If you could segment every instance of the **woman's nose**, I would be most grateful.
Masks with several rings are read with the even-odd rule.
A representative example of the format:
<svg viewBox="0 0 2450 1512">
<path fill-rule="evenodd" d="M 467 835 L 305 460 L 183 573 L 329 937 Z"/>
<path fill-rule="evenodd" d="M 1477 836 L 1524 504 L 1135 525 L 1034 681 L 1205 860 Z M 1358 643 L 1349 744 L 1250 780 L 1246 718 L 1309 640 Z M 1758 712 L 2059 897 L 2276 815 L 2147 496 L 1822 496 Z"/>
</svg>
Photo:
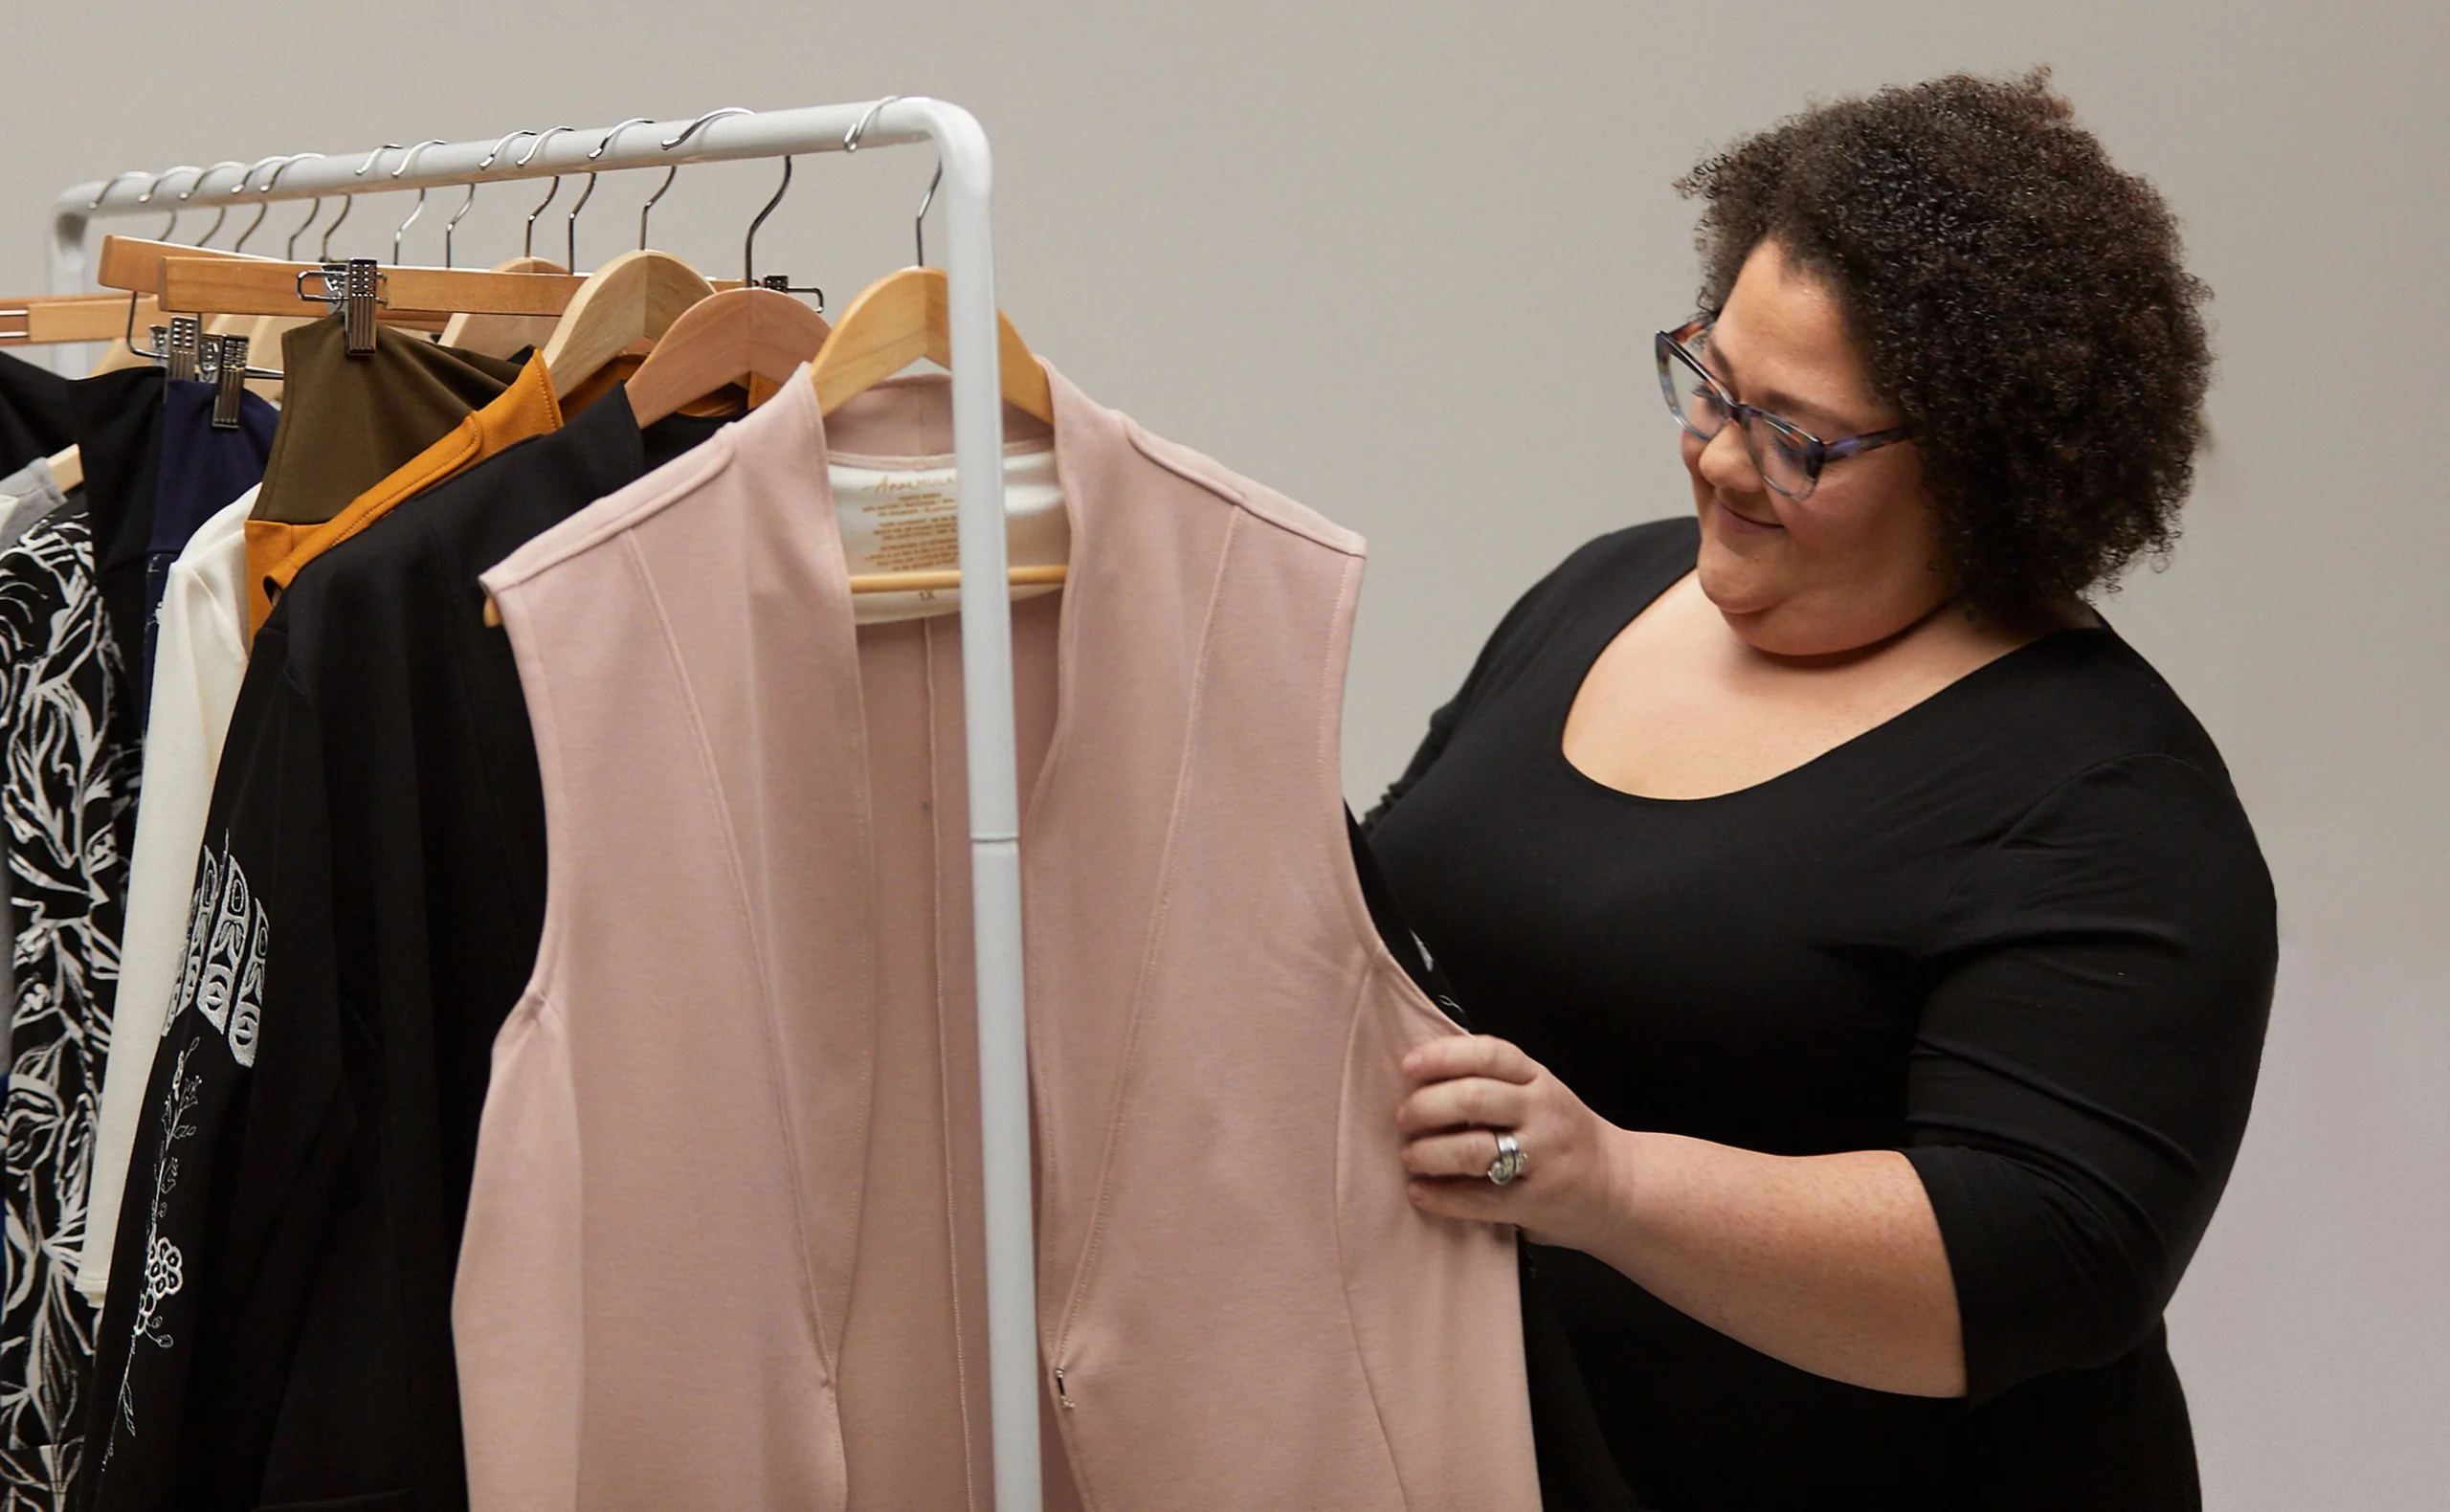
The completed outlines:
<svg viewBox="0 0 2450 1512">
<path fill-rule="evenodd" d="M 1740 426 L 1731 422 L 1723 426 L 1714 437 L 1704 445 L 1696 470 L 1713 486 L 1733 494 L 1752 494 L 1762 491 L 1764 481 L 1745 444 Z"/>
</svg>

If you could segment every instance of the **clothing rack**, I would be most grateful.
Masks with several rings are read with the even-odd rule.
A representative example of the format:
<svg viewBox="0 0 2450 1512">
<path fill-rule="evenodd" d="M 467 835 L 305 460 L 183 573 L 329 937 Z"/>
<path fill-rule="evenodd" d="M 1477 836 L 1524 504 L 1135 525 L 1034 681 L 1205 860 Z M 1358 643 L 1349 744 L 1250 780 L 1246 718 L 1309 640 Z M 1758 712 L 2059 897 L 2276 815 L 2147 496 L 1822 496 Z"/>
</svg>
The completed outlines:
<svg viewBox="0 0 2450 1512">
<path fill-rule="evenodd" d="M 204 171 L 179 202 L 189 210 L 365 192 L 430 189 L 623 168 L 658 167 L 923 144 L 937 147 L 946 213 L 960 569 L 967 584 L 1003 584 L 1007 578 L 1002 416 L 991 218 L 991 157 L 983 128 L 966 109 L 926 97 L 888 97 L 882 100 L 631 123 L 625 127 L 546 133 L 530 156 L 501 152 L 495 138 L 425 146 L 378 177 L 359 171 L 387 148 L 295 160 L 264 189 L 248 188 L 237 164 Z M 1006 594 L 977 593 L 961 612 L 978 1017 L 994 1503 L 1002 1512 L 1037 1512 L 1040 1502 L 1036 1297 L 1011 615 Z M 96 217 L 162 212 L 138 197 L 157 179 L 125 175 L 72 186 L 55 200 L 48 244 L 49 289 L 65 295 L 86 287 L 86 231 Z"/>
</svg>

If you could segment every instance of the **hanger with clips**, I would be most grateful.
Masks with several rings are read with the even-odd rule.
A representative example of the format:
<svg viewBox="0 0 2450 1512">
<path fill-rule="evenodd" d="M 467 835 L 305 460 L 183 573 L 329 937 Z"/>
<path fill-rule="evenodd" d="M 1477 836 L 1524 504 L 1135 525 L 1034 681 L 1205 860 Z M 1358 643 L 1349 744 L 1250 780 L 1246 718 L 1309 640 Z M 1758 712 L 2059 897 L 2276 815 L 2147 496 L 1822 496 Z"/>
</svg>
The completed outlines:
<svg viewBox="0 0 2450 1512">
<path fill-rule="evenodd" d="M 310 317 L 337 307 L 349 319 L 352 350 L 370 350 L 375 320 L 436 328 L 454 313 L 553 316 L 563 309 L 582 280 L 552 275 L 506 275 L 454 269 L 383 267 L 370 258 L 330 257 L 330 237 L 345 218 L 351 195 L 344 195 L 343 211 L 322 232 L 321 261 L 309 263 L 257 258 L 166 243 L 106 237 L 98 280 L 105 286 L 158 295 L 163 309 L 182 313 Z M 388 147 L 407 153 L 397 173 L 406 170 L 418 149 Z M 385 148 L 377 148 L 358 171 L 370 171 Z M 414 211 L 395 235 L 395 251 L 415 217 Z M 313 211 L 298 233 L 312 227 Z"/>
</svg>

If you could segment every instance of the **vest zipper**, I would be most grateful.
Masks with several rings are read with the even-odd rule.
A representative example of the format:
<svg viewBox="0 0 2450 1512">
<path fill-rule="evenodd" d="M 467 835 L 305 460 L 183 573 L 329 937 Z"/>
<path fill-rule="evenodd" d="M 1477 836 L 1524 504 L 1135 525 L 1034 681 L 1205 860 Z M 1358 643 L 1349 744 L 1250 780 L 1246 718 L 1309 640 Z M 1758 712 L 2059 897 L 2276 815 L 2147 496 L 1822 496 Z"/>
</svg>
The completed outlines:
<svg viewBox="0 0 2450 1512">
<path fill-rule="evenodd" d="M 1066 1392 L 1064 1371 L 1062 1367 L 1057 1367 L 1052 1369 L 1052 1380 L 1061 1408 L 1066 1411 L 1072 1410 L 1074 1405 Z"/>
</svg>

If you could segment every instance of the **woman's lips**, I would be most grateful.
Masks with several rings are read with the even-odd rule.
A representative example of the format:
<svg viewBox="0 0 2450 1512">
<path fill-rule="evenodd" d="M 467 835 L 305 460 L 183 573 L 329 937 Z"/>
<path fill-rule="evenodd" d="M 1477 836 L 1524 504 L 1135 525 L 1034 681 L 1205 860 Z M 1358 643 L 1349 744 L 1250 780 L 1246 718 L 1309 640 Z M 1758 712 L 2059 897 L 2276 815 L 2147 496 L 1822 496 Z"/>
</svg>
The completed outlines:
<svg viewBox="0 0 2450 1512">
<path fill-rule="evenodd" d="M 1720 500 L 1715 503 L 1726 526 L 1737 534 L 1758 535 L 1781 532 L 1784 527 L 1776 523 L 1764 523 L 1746 517 Z"/>
</svg>

